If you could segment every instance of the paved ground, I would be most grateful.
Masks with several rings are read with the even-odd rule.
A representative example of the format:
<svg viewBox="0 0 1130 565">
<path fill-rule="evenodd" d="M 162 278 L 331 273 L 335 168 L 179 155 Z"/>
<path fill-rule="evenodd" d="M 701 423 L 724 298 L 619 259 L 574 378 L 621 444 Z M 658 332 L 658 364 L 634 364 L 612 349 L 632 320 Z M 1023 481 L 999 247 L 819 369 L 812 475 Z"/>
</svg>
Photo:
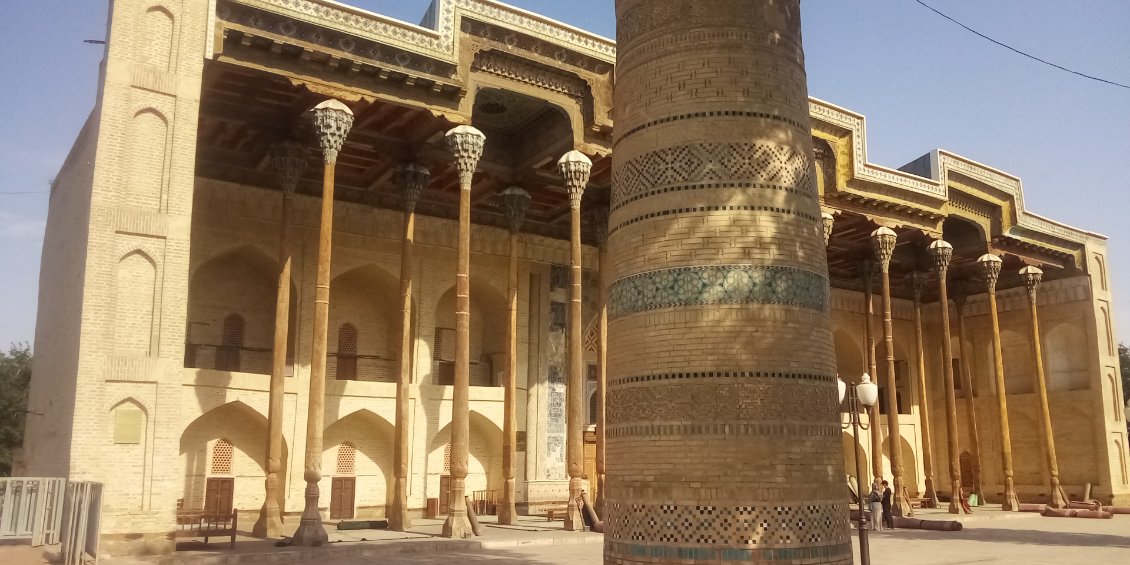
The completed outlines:
<svg viewBox="0 0 1130 565">
<path fill-rule="evenodd" d="M 997 565 L 1039 565 L 1087 563 L 1130 564 L 1130 515 L 1120 515 L 1111 520 L 1061 519 L 980 510 L 975 515 L 961 518 L 965 525 L 963 532 L 901 530 L 871 533 L 871 558 L 875 564 L 946 565 L 984 564 Z M 560 532 L 560 523 L 530 522 L 516 530 L 486 524 L 486 535 L 471 544 L 437 540 L 427 534 L 403 540 L 359 541 L 367 534 L 349 533 L 356 542 L 343 539 L 329 549 L 303 550 L 301 554 L 291 554 L 286 562 L 313 565 L 370 565 L 375 562 L 410 565 L 425 565 L 455 563 L 462 565 L 511 564 L 554 565 L 599 564 L 602 560 L 602 546 L 598 535 Z M 43 563 L 44 550 L 22 547 L 0 547 L 0 565 L 31 565 Z M 237 557 L 215 546 L 200 552 L 177 552 L 176 560 L 184 563 L 211 562 L 224 557 Z M 266 550 L 277 559 L 288 551 L 247 545 L 234 552 L 249 554 Z M 917 516 L 928 519 L 949 519 L 949 514 L 925 513 Z M 109 565 L 124 565 L 140 561 L 110 560 Z M 422 529 L 430 529 L 433 525 L 425 524 Z M 853 545 L 858 547 L 853 530 Z"/>
</svg>

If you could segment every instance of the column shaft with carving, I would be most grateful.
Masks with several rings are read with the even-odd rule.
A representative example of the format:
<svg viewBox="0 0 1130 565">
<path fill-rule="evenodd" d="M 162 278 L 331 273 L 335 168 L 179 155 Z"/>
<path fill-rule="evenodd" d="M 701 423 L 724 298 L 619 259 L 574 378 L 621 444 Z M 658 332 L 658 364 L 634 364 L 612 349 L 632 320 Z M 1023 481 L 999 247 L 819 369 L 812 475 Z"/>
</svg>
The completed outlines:
<svg viewBox="0 0 1130 565">
<path fill-rule="evenodd" d="M 952 360 L 952 344 L 947 283 L 947 274 L 953 251 L 952 245 L 942 240 L 934 240 L 929 248 L 937 275 L 939 288 L 939 303 L 942 326 L 942 357 L 946 411 L 947 451 L 950 475 L 950 497 L 949 512 L 956 514 L 961 512 L 960 500 L 961 486 L 956 400 L 954 392 L 954 378 Z"/>
<path fill-rule="evenodd" d="M 394 457 L 394 481 L 392 507 L 388 514 L 389 528 L 395 531 L 406 531 L 411 525 L 408 503 L 410 421 L 410 391 L 412 370 L 413 338 L 413 297 L 415 258 L 414 234 L 415 228 L 415 208 L 419 197 L 430 179 L 430 172 L 425 168 L 413 163 L 400 165 L 396 172 L 396 184 L 400 193 L 404 216 L 400 277 L 401 317 L 399 323 L 400 337 L 398 351 L 398 367 L 395 416 Z"/>
<path fill-rule="evenodd" d="M 282 429 L 284 405 L 285 374 L 287 362 L 291 289 L 292 254 L 290 248 L 293 196 L 298 182 L 307 166 L 307 151 L 301 144 L 293 141 L 284 141 L 272 146 L 269 153 L 272 166 L 280 178 L 283 198 L 279 244 L 279 272 L 277 288 L 271 376 L 269 392 L 267 454 L 265 489 L 265 500 L 258 519 L 251 530 L 255 537 L 278 537 L 282 530 L 282 514 L 281 503 L 286 500 L 281 491 L 279 474 L 282 470 Z"/>
<path fill-rule="evenodd" d="M 873 264 L 869 259 L 862 263 L 862 272 L 864 295 L 864 322 L 865 354 L 868 374 L 872 377 L 874 382 L 878 382 L 876 353 L 875 348 L 876 337 L 873 327 Z M 868 408 L 869 418 L 872 423 L 869 432 L 870 437 L 872 473 L 874 480 L 881 480 L 883 476 L 882 461 L 882 439 L 880 421 L 880 413 L 878 403 Z"/>
<path fill-rule="evenodd" d="M 883 312 L 883 334 L 887 377 L 886 386 L 887 408 L 888 448 L 893 479 L 894 498 L 892 507 L 900 516 L 909 516 L 913 513 L 905 484 L 901 434 L 899 420 L 896 367 L 895 363 L 890 278 L 890 263 L 897 241 L 895 231 L 881 226 L 871 234 L 876 260 L 880 267 L 881 281 L 881 293 Z"/>
<path fill-rule="evenodd" d="M 991 324 L 992 342 L 994 358 L 994 370 L 997 393 L 1001 449 L 1001 459 L 1004 483 L 1004 497 L 1002 501 L 1002 511 L 1016 511 L 1020 507 L 1015 488 L 1010 429 L 1007 404 L 1007 394 L 1004 371 L 996 292 L 996 288 L 1003 261 L 995 255 L 985 254 L 978 261 L 985 275 Z"/>
<path fill-rule="evenodd" d="M 337 156 L 353 123 L 353 115 L 350 109 L 339 101 L 330 99 L 317 105 L 313 110 L 313 123 L 322 149 L 324 160 L 324 174 L 316 278 L 308 416 L 307 423 L 304 478 L 306 482 L 305 505 L 299 526 L 291 540 L 296 546 L 318 546 L 327 542 L 327 535 L 322 525 L 318 507 L 323 443 L 324 403 L 329 304 L 333 217 L 334 175 Z"/>
<path fill-rule="evenodd" d="M 933 445 L 929 404 L 929 392 L 926 376 L 924 334 L 922 324 L 922 296 L 927 282 L 925 273 L 914 272 L 911 276 L 911 282 L 913 295 L 919 401 L 919 407 L 922 437 L 923 467 L 925 479 L 925 496 L 930 502 L 930 507 L 937 508 L 939 503 L 934 483 L 934 466 Z"/>
<path fill-rule="evenodd" d="M 451 437 L 451 450 L 449 512 L 442 530 L 442 536 L 459 539 L 469 537 L 472 533 L 465 500 L 465 487 L 468 470 L 469 444 L 469 348 L 470 313 L 469 276 L 471 223 L 470 216 L 470 199 L 473 176 L 484 147 L 485 136 L 475 128 L 468 126 L 459 126 L 446 133 L 447 143 L 454 156 L 459 175 L 460 188 L 456 275 L 456 302 L 455 369 L 452 406 Z"/>
<path fill-rule="evenodd" d="M 1021 275 L 1026 282 L 1029 305 L 1032 351 L 1036 370 L 1036 386 L 1040 407 L 1040 415 L 1047 460 L 1047 471 L 1051 497 L 1050 505 L 1057 508 L 1066 507 L 1067 500 L 1060 483 L 1058 465 L 1046 385 L 1046 378 L 1042 350 L 1041 336 L 1038 323 L 1037 298 L 1038 289 L 1042 279 L 1042 271 L 1034 266 L 1022 268 Z"/>
<path fill-rule="evenodd" d="M 515 476 L 517 419 L 516 410 L 518 346 L 518 251 L 520 231 L 530 200 L 529 194 L 521 188 L 512 187 L 502 192 L 509 228 L 508 302 L 507 348 L 504 399 L 503 452 L 503 469 L 504 485 L 501 504 L 498 509 L 498 523 L 504 525 L 514 524 L 517 519 L 516 506 L 516 480 Z"/>
<path fill-rule="evenodd" d="M 972 491 L 980 502 L 985 501 L 981 476 L 982 461 L 980 449 L 980 440 L 979 427 L 976 414 L 975 396 L 973 386 L 972 362 L 973 350 L 969 344 L 966 330 L 964 310 L 968 293 L 966 280 L 958 280 L 956 286 L 954 300 L 957 320 L 958 348 L 958 357 L 960 361 L 961 384 L 964 394 L 969 440 L 973 484 Z"/>
<path fill-rule="evenodd" d="M 584 188 L 588 182 L 592 164 L 588 158 L 578 151 L 570 151 L 559 160 L 558 165 L 569 194 L 571 223 L 571 251 L 570 255 L 571 273 L 570 305 L 568 323 L 568 343 L 567 418 L 567 467 L 570 495 L 564 525 L 565 530 L 580 530 L 585 527 L 578 502 L 581 494 L 587 490 L 587 484 L 584 478 L 584 430 L 585 426 L 583 341 L 582 296 L 581 205 Z"/>
</svg>

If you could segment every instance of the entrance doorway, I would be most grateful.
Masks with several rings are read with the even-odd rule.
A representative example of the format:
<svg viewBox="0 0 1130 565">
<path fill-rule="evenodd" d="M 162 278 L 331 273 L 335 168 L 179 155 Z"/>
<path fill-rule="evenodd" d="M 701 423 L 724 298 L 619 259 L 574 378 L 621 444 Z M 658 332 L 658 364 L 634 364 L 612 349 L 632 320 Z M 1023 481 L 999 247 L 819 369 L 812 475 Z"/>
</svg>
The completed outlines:
<svg viewBox="0 0 1130 565">
<path fill-rule="evenodd" d="M 355 486 L 356 477 L 333 477 L 331 485 L 330 519 L 335 520 L 351 519 L 354 518 Z"/>
<path fill-rule="evenodd" d="M 232 513 L 234 489 L 234 478 L 228 477 L 208 477 L 206 483 L 205 503 L 204 512 L 206 516 L 228 516 Z"/>
</svg>

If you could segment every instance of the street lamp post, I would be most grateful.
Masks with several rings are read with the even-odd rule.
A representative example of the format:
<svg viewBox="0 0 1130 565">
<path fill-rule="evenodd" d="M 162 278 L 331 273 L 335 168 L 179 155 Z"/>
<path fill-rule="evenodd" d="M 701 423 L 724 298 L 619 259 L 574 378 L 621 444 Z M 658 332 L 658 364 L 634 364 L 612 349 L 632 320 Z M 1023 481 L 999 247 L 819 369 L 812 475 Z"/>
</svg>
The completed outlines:
<svg viewBox="0 0 1130 565">
<path fill-rule="evenodd" d="M 873 423 L 865 423 L 861 421 L 861 406 L 865 409 L 875 405 L 878 397 L 878 386 L 872 382 L 868 374 L 864 373 L 859 384 L 851 388 L 842 380 L 838 380 L 839 394 L 839 399 L 842 405 L 846 397 L 848 402 L 847 410 L 853 432 L 858 500 L 860 513 L 858 523 L 858 531 L 861 565 L 870 565 L 869 544 L 865 519 L 864 492 L 862 486 L 862 467 L 858 444 L 859 430 L 868 430 Z M 849 425 L 845 423 L 840 425 L 845 429 Z"/>
</svg>

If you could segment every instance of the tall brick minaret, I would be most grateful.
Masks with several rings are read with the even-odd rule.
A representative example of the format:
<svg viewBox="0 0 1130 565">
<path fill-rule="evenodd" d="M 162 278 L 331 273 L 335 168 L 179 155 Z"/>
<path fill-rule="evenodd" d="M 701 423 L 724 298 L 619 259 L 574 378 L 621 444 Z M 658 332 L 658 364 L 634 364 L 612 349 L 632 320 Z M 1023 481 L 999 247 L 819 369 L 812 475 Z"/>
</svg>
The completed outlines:
<svg viewBox="0 0 1130 565">
<path fill-rule="evenodd" d="M 619 564 L 668 562 L 851 563 L 826 262 L 812 152 L 798 0 L 617 0 L 616 134 L 609 234 L 609 307 L 606 530 L 605 562 Z"/>
</svg>

